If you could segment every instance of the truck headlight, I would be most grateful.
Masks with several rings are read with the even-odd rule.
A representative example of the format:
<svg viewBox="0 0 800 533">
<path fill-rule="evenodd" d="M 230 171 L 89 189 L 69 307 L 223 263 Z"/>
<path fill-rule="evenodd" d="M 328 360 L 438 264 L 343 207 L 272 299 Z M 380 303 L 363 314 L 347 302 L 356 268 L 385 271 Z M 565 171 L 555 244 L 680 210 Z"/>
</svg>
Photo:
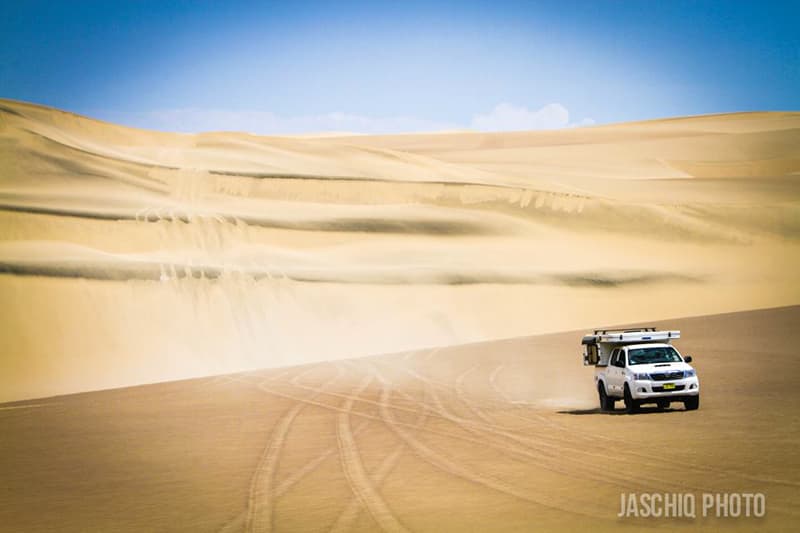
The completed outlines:
<svg viewBox="0 0 800 533">
<path fill-rule="evenodd" d="M 684 377 L 686 378 L 693 377 L 696 375 L 696 371 L 693 369 L 689 369 L 691 370 L 685 370 L 684 373 Z"/>
<path fill-rule="evenodd" d="M 648 380 L 650 379 L 649 374 L 645 373 L 634 373 L 634 379 L 637 380 Z"/>
</svg>

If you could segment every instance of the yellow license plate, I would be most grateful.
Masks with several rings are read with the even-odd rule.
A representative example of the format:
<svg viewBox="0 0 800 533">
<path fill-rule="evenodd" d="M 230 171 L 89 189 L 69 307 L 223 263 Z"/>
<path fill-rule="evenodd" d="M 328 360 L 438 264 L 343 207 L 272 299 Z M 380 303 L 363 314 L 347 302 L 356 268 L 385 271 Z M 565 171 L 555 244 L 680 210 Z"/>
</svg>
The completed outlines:
<svg viewBox="0 0 800 533">
<path fill-rule="evenodd" d="M 669 384 L 664 384 L 663 387 L 664 390 L 671 390 L 675 389 L 675 384 L 673 383 L 667 383 Z"/>
</svg>

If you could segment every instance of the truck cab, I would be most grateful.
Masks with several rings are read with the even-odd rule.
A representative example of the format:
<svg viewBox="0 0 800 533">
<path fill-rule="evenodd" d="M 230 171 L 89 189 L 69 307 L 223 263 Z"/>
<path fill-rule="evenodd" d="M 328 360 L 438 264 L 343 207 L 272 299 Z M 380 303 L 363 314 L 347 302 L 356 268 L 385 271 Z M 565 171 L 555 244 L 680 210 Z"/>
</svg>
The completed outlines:
<svg viewBox="0 0 800 533">
<path fill-rule="evenodd" d="M 680 331 L 658 331 L 654 328 L 642 328 L 634 330 L 595 330 L 594 334 L 585 336 L 582 342 L 584 349 L 584 365 L 595 365 L 594 381 L 597 390 L 601 409 L 605 411 L 613 410 L 616 402 L 621 399 L 629 413 L 637 412 L 642 404 L 652 403 L 663 409 L 673 402 L 682 402 L 686 410 L 699 409 L 699 382 L 695 369 L 689 364 L 693 358 L 682 356 L 671 343 L 672 339 L 680 338 Z"/>
</svg>

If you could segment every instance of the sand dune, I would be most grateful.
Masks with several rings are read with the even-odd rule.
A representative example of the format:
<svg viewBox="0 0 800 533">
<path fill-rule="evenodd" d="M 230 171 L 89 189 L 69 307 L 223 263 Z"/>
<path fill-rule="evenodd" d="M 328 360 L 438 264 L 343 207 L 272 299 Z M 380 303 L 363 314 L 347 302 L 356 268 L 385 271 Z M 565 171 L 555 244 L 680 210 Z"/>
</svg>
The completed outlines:
<svg viewBox="0 0 800 533">
<path fill-rule="evenodd" d="M 759 492 L 767 494 L 767 518 L 731 521 L 699 518 L 678 524 L 706 529 L 788 530 L 798 521 L 797 388 L 799 365 L 792 334 L 800 316 L 800 186 L 800 113 L 752 113 L 682 118 L 557 131 L 496 133 L 453 132 L 421 135 L 260 137 L 238 133 L 172 134 L 126 128 L 31 104 L 2 100 L 0 106 L 0 403 L 0 440 L 0 530 L 19 531 L 376 531 L 501 531 L 675 528 L 675 520 L 617 520 L 620 492 Z M 633 417 L 599 414 L 588 369 L 581 366 L 579 336 L 595 326 L 661 320 L 660 325 L 684 330 L 679 349 L 694 356 L 704 391 L 701 410 L 686 413 L 680 408 Z M 95 392 L 86 391 L 196 377 L 201 378 Z"/>
<path fill-rule="evenodd" d="M 800 318 L 800 307 L 794 307 L 665 321 L 655 325 L 682 329 L 678 348 L 693 356 L 704 387 L 701 410 L 685 413 L 681 407 L 634 416 L 614 416 L 597 412 L 590 369 L 580 363 L 580 331 L 205 378 L 0 405 L 0 465 L 5 489 L 0 502 L 0 529 L 12 531 L 274 531 L 422 531 L 641 530 L 689 527 L 710 531 L 733 530 L 790 531 L 800 516 L 796 500 L 800 471 L 797 452 L 797 380 L 800 370 L 793 333 Z M 697 519 L 618 518 L 620 492 L 712 492 L 759 492 L 767 495 L 766 518 L 703 518 L 698 507 Z"/>
<path fill-rule="evenodd" d="M 753 113 L 685 118 L 546 132 L 478 133 L 460 132 L 420 135 L 304 137 L 260 137 L 236 133 L 173 134 L 130 129 L 31 104 L 2 100 L 0 104 L 0 299 L 4 312 L 0 333 L 5 348 L 0 363 L 0 401 L 486 340 L 614 323 L 795 304 L 800 300 L 796 265 L 800 256 L 800 113 Z"/>
</svg>

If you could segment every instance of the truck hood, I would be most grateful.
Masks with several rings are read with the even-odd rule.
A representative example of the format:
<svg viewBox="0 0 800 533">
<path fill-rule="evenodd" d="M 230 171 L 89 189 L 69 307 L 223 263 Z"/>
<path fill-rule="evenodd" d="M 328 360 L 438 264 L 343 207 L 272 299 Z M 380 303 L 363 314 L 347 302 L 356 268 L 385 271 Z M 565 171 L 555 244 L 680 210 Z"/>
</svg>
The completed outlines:
<svg viewBox="0 0 800 533">
<path fill-rule="evenodd" d="M 694 367 L 684 362 L 677 363 L 665 363 L 649 364 L 633 365 L 629 366 L 631 372 L 638 373 L 658 373 L 676 371 L 680 370 L 681 371 L 690 370 Z"/>
</svg>

